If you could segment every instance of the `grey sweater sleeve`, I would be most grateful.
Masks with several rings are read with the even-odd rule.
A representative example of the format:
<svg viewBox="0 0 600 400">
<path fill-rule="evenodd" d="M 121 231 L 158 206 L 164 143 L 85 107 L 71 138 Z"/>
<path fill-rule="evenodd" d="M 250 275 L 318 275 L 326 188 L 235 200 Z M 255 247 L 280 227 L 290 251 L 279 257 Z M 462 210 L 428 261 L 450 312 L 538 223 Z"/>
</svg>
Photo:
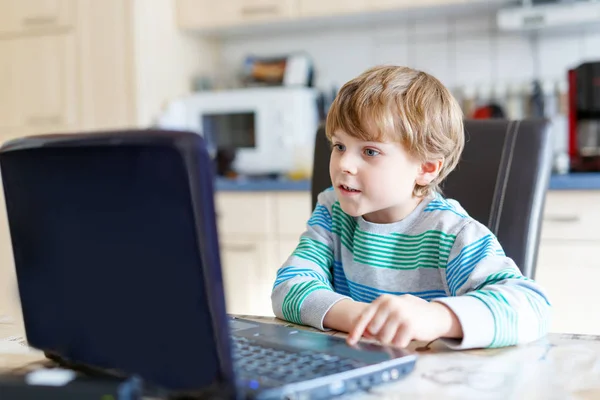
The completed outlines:
<svg viewBox="0 0 600 400">
<path fill-rule="evenodd" d="M 444 275 L 450 297 L 435 299 L 451 308 L 461 323 L 464 335 L 462 341 L 443 340 L 454 349 L 509 346 L 528 342 L 538 339 L 547 333 L 550 320 L 551 306 L 547 296 L 539 285 L 532 280 L 523 276 L 513 260 L 507 257 L 496 238 L 486 227 L 472 219 L 459 232 L 453 245 Z"/>
<path fill-rule="evenodd" d="M 323 320 L 326 314 L 335 303 L 347 297 L 335 292 L 333 286 L 333 278 L 332 274 L 334 255 L 333 251 L 334 239 L 332 232 L 331 206 L 333 197 L 331 192 L 325 191 L 319 195 L 318 202 L 312 215 L 307 224 L 306 231 L 301 235 L 299 243 L 292 254 L 278 271 L 271 296 L 273 311 L 277 317 L 294 323 L 308 325 L 324 331 Z"/>
</svg>

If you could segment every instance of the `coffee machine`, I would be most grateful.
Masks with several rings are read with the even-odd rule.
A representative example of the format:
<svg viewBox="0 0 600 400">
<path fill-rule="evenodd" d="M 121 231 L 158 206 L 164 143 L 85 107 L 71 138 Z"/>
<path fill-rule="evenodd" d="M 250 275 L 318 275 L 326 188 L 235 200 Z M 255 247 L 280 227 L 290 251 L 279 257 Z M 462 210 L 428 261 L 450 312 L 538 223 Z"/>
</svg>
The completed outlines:
<svg viewBox="0 0 600 400">
<path fill-rule="evenodd" d="M 569 151 L 571 171 L 579 172 L 600 171 L 600 61 L 584 63 L 568 71 L 569 85 Z"/>
</svg>

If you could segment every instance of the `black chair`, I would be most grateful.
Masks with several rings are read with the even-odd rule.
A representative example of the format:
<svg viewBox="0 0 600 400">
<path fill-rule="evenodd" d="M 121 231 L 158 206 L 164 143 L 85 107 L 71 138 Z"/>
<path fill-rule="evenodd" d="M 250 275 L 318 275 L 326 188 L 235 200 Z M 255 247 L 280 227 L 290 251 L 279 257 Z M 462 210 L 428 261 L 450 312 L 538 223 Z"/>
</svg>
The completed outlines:
<svg viewBox="0 0 600 400">
<path fill-rule="evenodd" d="M 447 178 L 442 187 L 444 196 L 458 200 L 473 218 L 486 225 L 498 238 L 506 254 L 514 260 L 526 277 L 534 278 L 542 217 L 551 168 L 552 144 L 547 120 L 526 120 L 520 121 L 498 120 L 466 120 L 465 125 L 466 142 L 462 157 L 457 167 Z M 322 126 L 316 134 L 312 183 L 312 206 L 314 210 L 318 194 L 331 185 L 329 170 L 330 147 Z"/>
</svg>

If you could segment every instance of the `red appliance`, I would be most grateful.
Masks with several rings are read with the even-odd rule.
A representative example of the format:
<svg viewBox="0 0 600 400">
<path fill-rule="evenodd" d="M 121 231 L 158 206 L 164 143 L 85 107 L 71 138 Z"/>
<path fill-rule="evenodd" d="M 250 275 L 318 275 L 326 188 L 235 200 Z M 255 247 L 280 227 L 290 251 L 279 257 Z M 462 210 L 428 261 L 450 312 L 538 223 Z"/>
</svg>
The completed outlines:
<svg viewBox="0 0 600 400">
<path fill-rule="evenodd" d="M 600 171 L 600 61 L 584 63 L 575 68 L 568 71 L 569 91 L 569 153 L 572 171 Z"/>
</svg>

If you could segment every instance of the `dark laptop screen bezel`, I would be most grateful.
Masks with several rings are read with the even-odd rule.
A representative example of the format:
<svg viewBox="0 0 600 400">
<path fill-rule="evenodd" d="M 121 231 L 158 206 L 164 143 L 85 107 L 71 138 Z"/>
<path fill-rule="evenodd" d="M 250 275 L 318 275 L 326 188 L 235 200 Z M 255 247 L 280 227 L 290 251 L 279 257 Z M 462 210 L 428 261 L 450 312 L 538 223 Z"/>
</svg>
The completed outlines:
<svg viewBox="0 0 600 400">
<path fill-rule="evenodd" d="M 184 167 L 185 179 L 190 197 L 191 210 L 194 220 L 198 253 L 201 259 L 196 260 L 201 273 L 206 301 L 212 325 L 213 339 L 211 343 L 189 343 L 189 346 L 210 346 L 216 348 L 219 376 L 214 385 L 235 390 L 229 331 L 223 289 L 219 247 L 214 208 L 213 167 L 204 142 L 200 136 L 190 132 L 155 130 L 131 130 L 127 131 L 108 131 L 82 134 L 48 135 L 24 138 L 5 143 L 0 150 L 0 167 L 2 172 L 8 219 L 13 249 L 13 254 L 18 250 L 24 237 L 16 217 L 20 201 L 14 188 L 7 177 L 16 166 L 11 160 L 11 156 L 24 152 L 64 149 L 66 150 L 99 148 L 108 149 L 119 147 L 150 147 L 174 150 Z M 94 365 L 95 356 L 75 358 L 68 352 L 38 337 L 28 337 L 30 344 L 35 347 L 37 341 L 44 344 L 40 349 L 58 355 L 71 362 Z M 36 319 L 35 307 L 23 309 L 26 331 L 28 323 Z M 28 266 L 19 264 L 19 258 L 15 256 L 15 265 L 20 292 L 26 282 L 19 278 L 19 271 Z M 27 300 L 27 304 L 53 300 L 41 297 Z M 176 388 L 172 387 L 168 389 L 190 390 L 201 389 L 192 387 Z M 151 362 L 152 349 L 148 349 L 146 362 Z M 128 375 L 137 371 L 118 371 Z M 18 185 L 27 185 L 27 182 L 18 182 Z M 173 332 L 175 341 L 178 332 Z M 193 370 L 183 372 L 193 374 Z"/>
</svg>

